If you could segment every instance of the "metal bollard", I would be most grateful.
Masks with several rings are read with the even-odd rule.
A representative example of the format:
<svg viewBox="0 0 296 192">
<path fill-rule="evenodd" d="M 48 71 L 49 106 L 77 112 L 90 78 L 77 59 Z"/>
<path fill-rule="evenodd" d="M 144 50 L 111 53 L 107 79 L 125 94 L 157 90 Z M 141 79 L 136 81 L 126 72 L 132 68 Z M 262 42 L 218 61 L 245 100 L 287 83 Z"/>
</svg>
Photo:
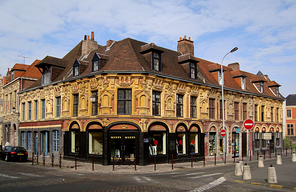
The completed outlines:
<svg viewBox="0 0 296 192">
<path fill-rule="evenodd" d="M 34 165 L 34 152 L 32 152 L 32 165 Z"/>
<path fill-rule="evenodd" d="M 54 153 L 52 153 L 52 167 L 54 167 Z"/>
<path fill-rule="evenodd" d="M 154 155 L 154 171 L 156 171 L 156 155 Z"/>
<path fill-rule="evenodd" d="M 92 171 L 94 171 L 94 155 L 92 155 Z"/>
<path fill-rule="evenodd" d="M 60 153 L 59 162 L 59 168 L 61 168 L 62 156 Z"/>
<path fill-rule="evenodd" d="M 45 153 L 43 153 L 43 166 L 45 166 Z"/>
<path fill-rule="evenodd" d="M 115 163 L 114 160 L 114 155 L 113 157 L 113 172 L 114 170 Z"/>
<path fill-rule="evenodd" d="M 191 154 L 191 168 L 193 168 L 193 154 Z"/>
<path fill-rule="evenodd" d="M 172 171 L 173 169 L 173 154 L 172 156 Z"/>
<path fill-rule="evenodd" d="M 37 153 L 36 157 L 37 155 L 36 160 L 36 164 L 38 164 L 38 151 Z"/>
<path fill-rule="evenodd" d="M 258 159 L 258 154 L 259 152 L 257 150 L 257 161 Z"/>
<path fill-rule="evenodd" d="M 205 156 L 204 154 L 203 161 L 204 159 L 203 163 L 203 167 L 205 167 Z"/>
<path fill-rule="evenodd" d="M 77 170 L 77 155 L 75 155 L 75 170 Z"/>
<path fill-rule="evenodd" d="M 136 170 L 137 158 L 136 157 L 138 156 L 135 155 L 134 161 L 135 167 L 135 172 Z"/>
<path fill-rule="evenodd" d="M 244 157 L 243 149 L 242 151 L 242 162 L 243 160 L 243 155 Z"/>
</svg>

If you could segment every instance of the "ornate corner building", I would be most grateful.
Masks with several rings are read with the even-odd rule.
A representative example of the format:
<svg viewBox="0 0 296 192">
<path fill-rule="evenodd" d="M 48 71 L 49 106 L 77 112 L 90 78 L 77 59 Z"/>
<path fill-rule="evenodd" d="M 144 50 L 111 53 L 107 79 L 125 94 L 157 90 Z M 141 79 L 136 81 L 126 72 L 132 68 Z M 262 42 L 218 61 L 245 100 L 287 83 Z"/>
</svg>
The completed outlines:
<svg viewBox="0 0 296 192">
<path fill-rule="evenodd" d="M 224 91 L 226 139 L 224 143 L 220 133 L 222 128 L 221 65 L 204 60 L 194 56 L 194 48 L 193 41 L 185 37 L 179 39 L 176 51 L 157 46 L 153 43 L 145 43 L 129 38 L 118 41 L 109 40 L 105 46 L 97 45 L 92 31 L 91 38 L 87 36 L 81 42 L 62 58 L 58 58 L 47 56 L 35 66 L 42 72 L 42 77 L 27 89 L 19 92 L 20 104 L 20 120 L 19 124 L 20 144 L 35 153 L 46 155 L 53 153 L 62 154 L 66 158 L 72 158 L 76 155 L 80 159 L 91 160 L 93 156 L 96 162 L 106 165 L 117 161 L 132 162 L 136 159 L 137 163 L 141 165 L 151 164 L 155 155 L 159 162 L 168 162 L 172 156 L 176 159 L 187 160 L 192 156 L 196 158 L 205 156 L 207 160 L 216 156 L 221 159 L 224 151 L 228 159 L 237 156 L 247 155 L 248 149 L 254 153 L 268 150 L 270 146 L 273 150 L 282 148 L 282 107 L 284 99 L 279 92 L 279 85 L 260 72 L 256 75 L 240 70 L 239 63 L 233 63 L 223 67 L 224 77 Z M 247 130 L 243 128 L 244 119 L 254 119 L 255 126 L 248 135 Z M 271 133 L 272 139 L 267 141 L 263 133 Z"/>
</svg>

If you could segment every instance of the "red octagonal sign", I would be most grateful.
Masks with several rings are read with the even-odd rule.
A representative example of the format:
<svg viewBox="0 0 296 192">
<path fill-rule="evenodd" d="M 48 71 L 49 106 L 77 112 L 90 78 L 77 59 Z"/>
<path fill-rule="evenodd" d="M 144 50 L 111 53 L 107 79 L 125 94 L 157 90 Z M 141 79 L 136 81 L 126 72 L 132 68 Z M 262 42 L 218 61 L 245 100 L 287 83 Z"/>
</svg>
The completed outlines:
<svg viewBox="0 0 296 192">
<path fill-rule="evenodd" d="M 220 132 L 220 133 L 223 138 L 226 134 L 226 130 L 224 129 L 223 128 Z"/>
<path fill-rule="evenodd" d="M 246 119 L 248 120 L 245 120 L 243 126 L 244 124 L 244 127 L 248 130 L 252 129 L 254 126 L 254 121 L 250 119 Z"/>
</svg>

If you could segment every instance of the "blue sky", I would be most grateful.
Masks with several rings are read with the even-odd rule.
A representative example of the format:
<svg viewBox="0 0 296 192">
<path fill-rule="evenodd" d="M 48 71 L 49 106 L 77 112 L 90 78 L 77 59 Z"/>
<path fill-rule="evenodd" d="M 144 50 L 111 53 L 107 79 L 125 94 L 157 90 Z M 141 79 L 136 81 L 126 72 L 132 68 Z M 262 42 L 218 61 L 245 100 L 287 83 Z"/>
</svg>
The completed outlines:
<svg viewBox="0 0 296 192">
<path fill-rule="evenodd" d="M 238 46 L 239 50 L 227 56 L 224 61 L 224 65 L 234 62 L 239 62 L 241 70 L 257 74 L 259 70 L 281 85 L 280 91 L 285 97 L 296 92 L 295 80 L 296 64 L 296 0 L 244 0 L 240 1 L 234 0 L 148 0 L 103 0 L 62 0 L 41 1 L 37 0 L 0 0 L 0 75 L 5 76 L 8 68 L 12 68 L 15 63 L 23 63 L 23 56 L 27 57 L 24 62 L 29 65 L 36 59 L 42 59 L 48 55 L 61 58 L 83 39 L 85 35 L 89 35 L 93 30 L 95 34 L 95 39 L 99 44 L 104 45 L 108 39 L 119 40 L 129 37 L 149 43 L 153 42 L 157 45 L 170 49 L 176 50 L 178 40 L 185 35 L 194 41 L 195 51 L 195 56 L 214 62 L 220 63 L 224 55 L 234 47 Z"/>
</svg>

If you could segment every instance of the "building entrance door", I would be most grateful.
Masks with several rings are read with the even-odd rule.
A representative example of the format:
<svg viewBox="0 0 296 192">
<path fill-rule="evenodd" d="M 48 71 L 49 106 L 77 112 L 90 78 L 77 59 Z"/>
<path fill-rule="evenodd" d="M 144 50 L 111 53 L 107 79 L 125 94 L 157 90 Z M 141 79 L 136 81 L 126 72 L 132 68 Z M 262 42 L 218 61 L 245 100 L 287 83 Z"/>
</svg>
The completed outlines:
<svg viewBox="0 0 296 192">
<path fill-rule="evenodd" d="M 113 161 L 113 156 L 114 158 L 114 162 L 117 163 L 134 163 L 135 159 L 136 154 L 137 156 L 137 152 L 136 137 L 137 137 L 136 133 L 123 133 L 119 134 L 110 134 L 110 146 L 109 144 L 110 150 L 110 162 L 112 165 Z"/>
</svg>

